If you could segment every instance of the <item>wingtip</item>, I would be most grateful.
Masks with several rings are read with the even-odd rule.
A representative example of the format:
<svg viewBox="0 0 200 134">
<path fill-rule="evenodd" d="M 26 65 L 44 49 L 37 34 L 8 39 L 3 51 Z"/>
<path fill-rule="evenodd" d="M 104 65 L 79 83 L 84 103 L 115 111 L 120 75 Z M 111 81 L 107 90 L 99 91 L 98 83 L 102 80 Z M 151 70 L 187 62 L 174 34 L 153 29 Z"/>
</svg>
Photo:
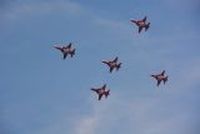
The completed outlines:
<svg viewBox="0 0 200 134">
<path fill-rule="evenodd" d="M 95 91 L 95 89 L 94 88 L 90 88 L 91 91 Z"/>
<path fill-rule="evenodd" d="M 154 78 L 155 76 L 156 75 L 151 75 L 149 76 Z"/>
<path fill-rule="evenodd" d="M 107 61 L 103 60 L 102 59 L 102 63 L 107 64 Z"/>
<path fill-rule="evenodd" d="M 55 48 L 59 47 L 57 45 L 53 45 L 54 49 Z"/>
<path fill-rule="evenodd" d="M 132 23 L 136 23 L 136 20 L 132 19 L 128 20 Z"/>
</svg>

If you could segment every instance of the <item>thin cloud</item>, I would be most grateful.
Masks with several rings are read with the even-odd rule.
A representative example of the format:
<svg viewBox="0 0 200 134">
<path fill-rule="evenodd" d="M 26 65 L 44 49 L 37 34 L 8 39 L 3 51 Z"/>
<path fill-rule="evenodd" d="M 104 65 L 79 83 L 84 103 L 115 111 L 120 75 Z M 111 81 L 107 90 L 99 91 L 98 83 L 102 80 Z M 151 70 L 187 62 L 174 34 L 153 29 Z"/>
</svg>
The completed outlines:
<svg viewBox="0 0 200 134">
<path fill-rule="evenodd" d="M 116 127 L 124 127 L 120 124 L 129 125 L 128 129 L 124 130 L 123 129 L 118 133 L 126 132 L 126 134 L 136 133 L 141 134 L 157 134 L 161 133 L 166 134 L 170 133 L 173 134 L 179 133 L 186 134 L 194 131 L 195 134 L 196 125 L 194 120 L 198 112 L 193 109 L 185 109 L 185 106 L 183 105 L 184 101 L 179 103 L 173 104 L 173 101 L 176 101 L 177 97 L 180 98 L 184 97 L 182 92 L 190 90 L 193 94 L 196 90 L 191 90 L 195 85 L 197 86 L 198 84 L 200 73 L 198 69 L 199 65 L 195 60 L 193 63 L 194 67 L 192 73 L 182 73 L 185 72 L 190 72 L 192 68 L 188 67 L 183 68 L 183 72 L 177 74 L 180 78 L 175 81 L 174 87 L 169 88 L 170 91 L 162 91 L 167 94 L 160 94 L 159 96 L 147 97 L 133 98 L 128 100 L 117 93 L 115 93 L 115 96 L 111 96 L 109 102 L 103 102 L 104 106 L 100 104 L 93 104 L 93 112 L 86 117 L 82 117 L 82 119 L 78 120 L 75 129 L 76 134 L 94 134 L 106 133 L 115 126 Z"/>
<path fill-rule="evenodd" d="M 199 78 L 200 74 L 199 69 L 200 66 L 198 60 L 192 61 L 184 61 L 184 65 L 189 64 L 181 68 L 182 72 L 174 72 L 175 79 L 173 79 L 170 74 L 170 79 L 166 86 L 171 88 L 164 91 L 160 90 L 159 92 L 159 96 L 151 96 L 145 97 L 141 96 L 129 98 L 119 95 L 119 91 L 115 90 L 113 94 L 108 99 L 98 103 L 95 101 L 91 106 L 92 113 L 85 115 L 73 115 L 80 117 L 80 119 L 73 117 L 75 124 L 72 128 L 68 126 L 70 125 L 72 120 L 69 121 L 68 115 L 64 114 L 57 120 L 50 125 L 42 132 L 36 132 L 39 133 L 59 133 L 64 134 L 72 130 L 76 134 L 99 134 L 105 132 L 109 133 L 111 131 L 121 133 L 132 134 L 132 133 L 143 134 L 173 134 L 178 133 L 187 134 L 187 129 L 194 128 L 191 123 L 196 114 L 192 109 L 185 110 L 185 109 L 177 105 L 184 103 L 181 101 L 174 103 L 178 96 L 182 99 L 186 99 L 181 96 L 183 91 L 191 91 L 193 95 L 195 90 L 192 90 L 194 86 L 198 86 Z M 4 17 L 16 19 L 24 16 L 25 15 L 31 15 L 50 14 L 54 12 L 66 12 L 67 14 L 76 15 L 90 16 L 92 23 L 96 26 L 107 29 L 111 32 L 126 36 L 129 31 L 128 26 L 122 22 L 104 18 L 97 15 L 88 10 L 80 4 L 69 1 L 61 1 L 57 2 L 48 2 L 30 3 L 16 4 L 13 9 L 7 9 Z M 164 42 L 169 44 L 174 41 L 167 41 L 171 38 L 158 39 L 157 37 L 149 41 L 149 38 L 143 42 L 143 44 L 156 43 L 160 43 Z M 166 49 L 165 53 L 171 54 L 171 51 L 178 52 L 177 50 L 171 50 L 174 48 L 167 49 L 169 46 L 163 44 L 162 48 Z M 150 46 L 148 50 L 151 52 L 152 48 L 158 50 L 156 44 L 154 47 Z M 183 63 L 183 61 L 178 61 L 179 65 Z M 126 91 L 131 90 L 127 88 L 122 90 Z M 184 38 L 184 34 L 180 36 L 179 38 Z M 159 56 L 158 63 L 162 60 Z M 147 57 L 146 52 L 142 56 Z M 170 83 L 175 83 L 170 86 Z M 165 94 L 160 94 L 164 92 Z"/>
<path fill-rule="evenodd" d="M 31 3 L 19 3 L 21 2 L 15 3 L 11 6 L 13 7 L 8 7 L 4 9 L 3 17 L 9 19 L 16 19 L 21 17 L 25 15 L 32 15 L 36 14 L 38 15 L 45 14 L 49 14 L 53 12 L 66 12 L 66 14 L 77 15 L 81 14 L 83 12 L 83 8 L 78 4 L 73 2 L 67 1 L 52 2 L 54 1 L 50 2 L 46 2 Z"/>
<path fill-rule="evenodd" d="M 200 6 L 200 1 L 198 0 L 175 0 L 177 1 L 171 0 L 164 0 L 163 3 L 165 3 L 166 6 L 167 4 L 168 8 L 172 9 L 170 10 L 174 10 L 178 11 L 177 9 L 182 9 L 180 10 L 182 13 L 182 11 L 186 12 L 191 11 L 195 11 L 199 10 Z"/>
<path fill-rule="evenodd" d="M 96 115 L 96 117 L 90 116 L 92 117 L 88 117 L 84 118 L 78 122 L 76 127 L 75 130 L 75 134 L 93 134 L 95 133 L 96 123 L 99 121 L 97 121 L 98 119 Z"/>
</svg>

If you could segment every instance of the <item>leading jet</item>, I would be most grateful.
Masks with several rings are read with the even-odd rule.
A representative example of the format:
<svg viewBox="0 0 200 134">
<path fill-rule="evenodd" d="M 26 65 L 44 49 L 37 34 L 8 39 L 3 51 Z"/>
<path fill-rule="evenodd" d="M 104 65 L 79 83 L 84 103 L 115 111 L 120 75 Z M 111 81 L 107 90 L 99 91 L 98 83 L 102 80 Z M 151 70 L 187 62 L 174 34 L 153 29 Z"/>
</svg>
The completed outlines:
<svg viewBox="0 0 200 134">
<path fill-rule="evenodd" d="M 168 76 L 165 76 L 165 70 L 163 70 L 160 74 L 152 75 L 150 76 L 156 79 L 157 81 L 157 85 L 158 87 L 163 80 L 164 85 L 168 80 Z"/>
<path fill-rule="evenodd" d="M 58 46 L 55 46 L 53 47 L 61 51 L 63 55 L 63 59 L 67 59 L 66 58 L 69 54 L 72 58 L 75 54 L 75 50 L 77 49 L 73 48 L 72 47 L 72 43 L 68 43 L 70 44 L 66 46 L 60 46 L 62 47 Z"/>
<path fill-rule="evenodd" d="M 130 20 L 130 21 L 138 26 L 138 33 L 140 33 L 141 32 L 144 27 L 146 32 L 148 30 L 150 26 L 150 22 L 147 23 L 146 21 L 147 19 L 146 15 L 142 20 Z"/>
<path fill-rule="evenodd" d="M 114 69 L 116 68 L 117 72 L 118 71 L 120 67 L 121 69 L 121 64 L 123 63 L 119 62 L 118 64 L 118 58 L 117 56 L 114 60 L 110 60 L 106 61 L 104 60 L 101 62 L 109 66 L 110 70 L 109 70 L 111 74 L 113 70 Z"/>
<path fill-rule="evenodd" d="M 106 90 L 106 85 L 105 83 L 102 87 L 98 88 L 92 88 L 90 89 L 98 94 L 98 101 L 99 99 L 99 102 L 104 94 L 105 98 L 109 97 L 107 96 L 110 95 L 110 90 Z"/>
</svg>

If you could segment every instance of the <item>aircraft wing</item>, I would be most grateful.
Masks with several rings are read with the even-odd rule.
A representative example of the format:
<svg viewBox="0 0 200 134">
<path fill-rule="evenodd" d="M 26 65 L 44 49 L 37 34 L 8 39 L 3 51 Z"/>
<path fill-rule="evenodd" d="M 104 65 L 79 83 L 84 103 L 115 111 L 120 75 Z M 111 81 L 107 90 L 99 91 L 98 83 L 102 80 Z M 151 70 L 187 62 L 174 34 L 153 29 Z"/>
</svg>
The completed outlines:
<svg viewBox="0 0 200 134">
<path fill-rule="evenodd" d="M 165 73 L 165 70 L 163 70 L 161 74 L 163 77 Z"/>
<path fill-rule="evenodd" d="M 139 33 L 142 31 L 143 27 L 139 27 L 138 32 Z"/>
<path fill-rule="evenodd" d="M 145 22 L 147 18 L 146 15 L 142 21 L 144 21 Z"/>
<path fill-rule="evenodd" d="M 102 88 L 103 89 L 105 89 L 107 85 L 105 83 Z"/>
<path fill-rule="evenodd" d="M 157 86 L 159 86 L 161 82 L 161 80 L 157 80 Z"/>
<path fill-rule="evenodd" d="M 71 41 L 68 46 L 67 47 L 67 48 L 71 48 L 72 44 Z"/>
<path fill-rule="evenodd" d="M 112 67 L 110 67 L 110 71 L 109 69 L 110 72 L 111 74 L 114 68 Z"/>
<path fill-rule="evenodd" d="M 62 47 L 56 46 L 54 46 L 54 48 L 59 50 L 62 51 Z"/>
<path fill-rule="evenodd" d="M 98 100 L 102 100 L 101 99 L 103 95 L 101 94 L 99 94 Z"/>
<path fill-rule="evenodd" d="M 117 62 L 118 61 L 118 57 L 116 57 L 113 61 L 113 62 Z"/>
<path fill-rule="evenodd" d="M 63 59 L 66 59 L 67 55 L 69 54 L 65 53 L 63 55 Z"/>
</svg>

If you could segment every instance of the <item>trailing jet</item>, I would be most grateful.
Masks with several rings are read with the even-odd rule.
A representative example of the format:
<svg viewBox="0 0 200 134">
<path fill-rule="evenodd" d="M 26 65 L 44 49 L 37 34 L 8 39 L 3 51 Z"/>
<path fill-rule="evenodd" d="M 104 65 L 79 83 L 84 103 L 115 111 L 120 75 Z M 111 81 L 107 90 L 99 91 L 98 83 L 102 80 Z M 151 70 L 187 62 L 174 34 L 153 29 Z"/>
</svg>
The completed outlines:
<svg viewBox="0 0 200 134">
<path fill-rule="evenodd" d="M 119 62 L 118 64 L 118 58 L 117 56 L 114 60 L 104 61 L 101 62 L 109 66 L 110 70 L 109 70 L 111 74 L 112 72 L 115 67 L 118 72 L 119 68 L 121 68 L 121 64 L 123 63 Z"/>
<path fill-rule="evenodd" d="M 157 85 L 158 87 L 163 80 L 164 85 L 168 80 L 168 76 L 165 76 L 165 70 L 163 70 L 162 73 L 155 75 L 151 75 L 151 77 L 155 78 L 157 81 Z"/>
<path fill-rule="evenodd" d="M 140 33 L 141 32 L 144 27 L 146 32 L 150 26 L 150 22 L 146 23 L 148 22 L 146 22 L 147 18 L 145 15 L 144 19 L 140 20 L 130 20 L 130 21 L 138 26 L 138 33 Z"/>
<path fill-rule="evenodd" d="M 102 100 L 101 99 L 103 95 L 107 98 L 109 94 L 110 96 L 110 90 L 106 90 L 106 84 L 105 84 L 100 88 L 92 88 L 90 89 L 98 94 L 98 100 Z"/>
<path fill-rule="evenodd" d="M 63 55 L 63 59 L 65 59 L 69 54 L 72 58 L 75 54 L 75 50 L 77 49 L 73 48 L 72 47 L 72 43 L 68 43 L 70 44 L 66 46 L 60 46 L 62 47 L 58 46 L 55 46 L 53 47 L 61 51 Z"/>
</svg>

